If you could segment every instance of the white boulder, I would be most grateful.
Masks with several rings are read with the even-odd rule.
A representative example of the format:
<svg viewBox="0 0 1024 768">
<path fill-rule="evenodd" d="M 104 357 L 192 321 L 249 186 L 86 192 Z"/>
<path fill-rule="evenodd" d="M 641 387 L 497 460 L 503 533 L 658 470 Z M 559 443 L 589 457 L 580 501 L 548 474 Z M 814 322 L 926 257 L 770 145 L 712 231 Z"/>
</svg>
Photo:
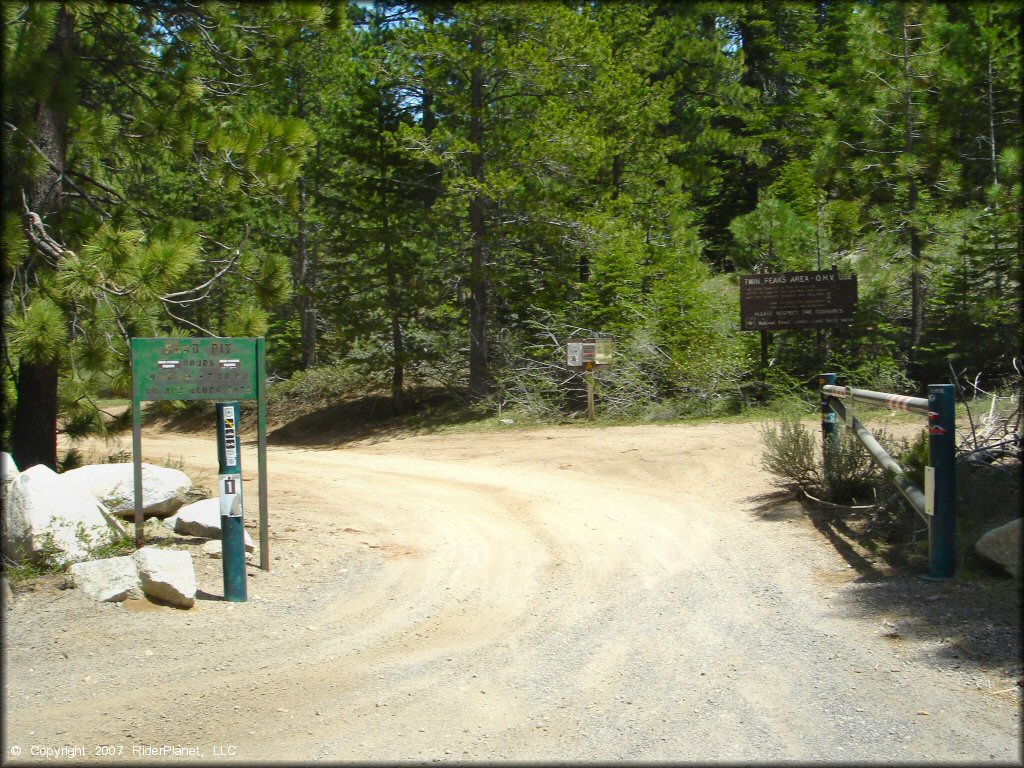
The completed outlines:
<svg viewBox="0 0 1024 768">
<path fill-rule="evenodd" d="M 178 607 L 189 608 L 194 604 L 197 587 L 196 577 L 190 553 L 177 550 L 169 550 L 146 546 L 136 551 L 132 557 L 135 563 L 143 592 L 148 596 Z"/>
<path fill-rule="evenodd" d="M 5 452 L 0 452 L 0 498 L 6 499 L 10 485 L 15 480 L 19 473 L 18 469 L 13 459 L 9 453 Z"/>
<path fill-rule="evenodd" d="M 131 519 L 134 515 L 134 470 L 132 462 L 122 463 L 88 465 L 66 472 L 61 476 L 75 488 L 91 494 L 105 504 L 112 514 Z M 142 463 L 143 517 L 166 517 L 171 515 L 183 504 L 185 496 L 192 486 L 191 479 L 179 470 Z"/>
<path fill-rule="evenodd" d="M 220 539 L 222 535 L 221 524 L 220 501 L 216 498 L 202 500 L 189 504 L 180 508 L 176 514 L 176 522 L 173 529 L 176 533 L 213 539 Z M 255 548 L 253 539 L 247 531 L 243 531 L 244 542 L 246 551 L 253 552 Z"/>
<path fill-rule="evenodd" d="M 1018 518 L 997 528 L 990 530 L 980 537 L 975 544 L 975 551 L 983 557 L 1001 566 L 1016 578 L 1021 578 L 1021 568 L 1022 518 Z"/>
<path fill-rule="evenodd" d="M 130 598 L 141 598 L 141 582 L 133 556 L 122 556 L 112 558 L 76 563 L 70 567 L 69 572 L 76 588 L 80 589 L 88 596 L 98 601 L 118 602 Z"/>
<path fill-rule="evenodd" d="M 47 466 L 40 464 L 21 472 L 11 485 L 4 507 L 4 553 L 15 562 L 27 558 L 40 562 L 48 552 L 72 562 L 86 559 L 90 548 L 109 539 L 112 530 L 105 517 L 106 510 L 95 498 L 66 484 L 61 477 Z"/>
<path fill-rule="evenodd" d="M 0 477 L 5 485 L 13 481 L 19 473 L 18 468 L 12 456 L 6 452 L 0 452 Z"/>
</svg>

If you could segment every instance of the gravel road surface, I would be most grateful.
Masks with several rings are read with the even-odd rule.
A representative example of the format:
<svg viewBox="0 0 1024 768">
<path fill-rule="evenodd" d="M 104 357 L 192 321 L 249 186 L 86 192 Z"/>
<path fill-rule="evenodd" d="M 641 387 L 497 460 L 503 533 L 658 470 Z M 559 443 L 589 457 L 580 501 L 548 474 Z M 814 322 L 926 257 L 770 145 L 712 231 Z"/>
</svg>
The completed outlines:
<svg viewBox="0 0 1024 768">
<path fill-rule="evenodd" d="M 566 428 L 392 437 L 337 446 L 270 446 L 271 572 L 249 568 L 248 603 L 224 603 L 220 561 L 202 557 L 198 540 L 165 535 L 165 543 L 192 550 L 201 592 L 195 608 L 184 611 L 140 601 L 98 605 L 53 579 L 20 594 L 5 617 L 4 762 L 81 762 L 341 761 L 978 762 L 1020 764 L 1020 593 L 1010 584 L 960 581 L 930 583 L 841 551 L 791 503 L 772 503 L 770 482 L 759 466 L 760 439 L 749 424 Z M 213 435 L 147 430 L 143 442 L 146 461 L 180 461 L 199 484 L 214 489 L 216 450 Z M 249 443 L 244 452 L 248 529 L 257 535 L 255 451 Z"/>
</svg>

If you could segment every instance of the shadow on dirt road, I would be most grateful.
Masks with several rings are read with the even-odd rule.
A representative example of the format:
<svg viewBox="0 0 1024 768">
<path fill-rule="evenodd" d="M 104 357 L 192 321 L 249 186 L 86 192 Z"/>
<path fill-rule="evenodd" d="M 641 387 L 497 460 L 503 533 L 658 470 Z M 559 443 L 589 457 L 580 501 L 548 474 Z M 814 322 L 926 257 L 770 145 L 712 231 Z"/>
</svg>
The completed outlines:
<svg viewBox="0 0 1024 768">
<path fill-rule="evenodd" d="M 876 617 L 884 628 L 881 635 L 895 643 L 915 641 L 924 643 L 937 660 L 950 669 L 973 669 L 991 674 L 1003 681 L 1000 687 L 1005 694 L 1022 686 L 1021 606 L 1022 591 L 1020 582 L 974 563 L 951 580 L 935 581 L 924 579 L 925 571 L 910 565 L 891 552 L 885 557 L 871 553 L 858 540 L 858 532 L 836 511 L 807 508 L 787 492 L 775 492 L 751 498 L 751 512 L 766 523 L 803 518 L 840 555 L 856 574 L 841 591 L 851 614 Z"/>
</svg>

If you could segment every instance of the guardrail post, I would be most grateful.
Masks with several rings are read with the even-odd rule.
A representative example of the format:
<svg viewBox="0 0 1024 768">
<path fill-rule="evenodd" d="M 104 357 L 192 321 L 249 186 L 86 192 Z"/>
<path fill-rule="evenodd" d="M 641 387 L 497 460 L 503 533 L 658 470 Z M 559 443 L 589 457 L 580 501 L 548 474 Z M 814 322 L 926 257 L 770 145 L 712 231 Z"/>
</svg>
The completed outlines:
<svg viewBox="0 0 1024 768">
<path fill-rule="evenodd" d="M 829 407 L 829 398 L 822 392 L 820 396 L 823 462 L 826 483 L 830 483 L 834 458 L 838 453 L 840 449 L 838 426 L 836 422 L 836 415 Z M 837 373 L 824 373 L 819 375 L 819 388 L 828 385 L 836 385 Z"/>
<path fill-rule="evenodd" d="M 933 385 L 928 386 L 929 416 L 929 464 L 934 475 L 934 490 L 933 513 L 929 527 L 929 577 L 934 578 L 950 578 L 955 574 L 956 562 L 955 463 L 955 392 L 953 384 Z"/>
</svg>

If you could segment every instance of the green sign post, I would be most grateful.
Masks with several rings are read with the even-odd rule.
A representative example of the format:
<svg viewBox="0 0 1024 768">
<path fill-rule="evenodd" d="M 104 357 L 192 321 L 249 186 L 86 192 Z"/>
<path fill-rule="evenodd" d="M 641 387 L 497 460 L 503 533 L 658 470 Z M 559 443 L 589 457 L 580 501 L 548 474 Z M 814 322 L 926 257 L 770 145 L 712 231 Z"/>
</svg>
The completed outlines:
<svg viewBox="0 0 1024 768">
<path fill-rule="evenodd" d="M 246 399 L 256 399 L 258 404 L 258 460 L 260 569 L 270 571 L 267 496 L 266 446 L 265 338 L 171 338 L 131 338 L 133 393 L 133 449 L 136 546 L 144 546 L 142 499 L 141 434 L 141 403 L 145 401 L 174 400 L 213 400 L 225 402 Z"/>
</svg>

